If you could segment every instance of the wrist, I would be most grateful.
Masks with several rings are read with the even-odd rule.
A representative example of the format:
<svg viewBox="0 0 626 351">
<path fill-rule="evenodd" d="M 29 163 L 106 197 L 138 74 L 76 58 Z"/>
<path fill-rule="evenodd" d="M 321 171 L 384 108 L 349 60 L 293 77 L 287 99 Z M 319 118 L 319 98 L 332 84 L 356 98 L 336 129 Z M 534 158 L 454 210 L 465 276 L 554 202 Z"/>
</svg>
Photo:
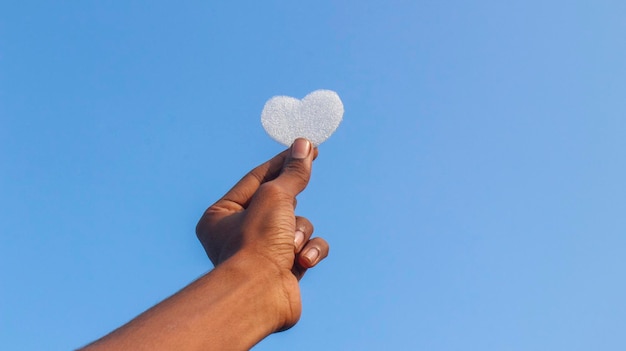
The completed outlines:
<svg viewBox="0 0 626 351">
<path fill-rule="evenodd" d="M 268 328 L 269 333 L 287 330 L 299 320 L 301 312 L 301 304 L 299 286 L 297 279 L 290 270 L 282 268 L 266 256 L 241 250 L 219 266 L 230 271 L 232 275 L 238 277 L 247 291 L 253 290 L 255 292 L 247 296 L 252 296 L 253 301 L 249 301 L 253 306 L 252 312 L 259 321 Z"/>
</svg>

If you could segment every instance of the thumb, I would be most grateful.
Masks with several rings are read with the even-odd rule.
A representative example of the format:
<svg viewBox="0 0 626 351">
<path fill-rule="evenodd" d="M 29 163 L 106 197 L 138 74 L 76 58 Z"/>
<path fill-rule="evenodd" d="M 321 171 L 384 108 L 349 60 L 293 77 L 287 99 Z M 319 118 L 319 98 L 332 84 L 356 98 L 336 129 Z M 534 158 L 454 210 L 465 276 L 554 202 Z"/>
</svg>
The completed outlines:
<svg viewBox="0 0 626 351">
<path fill-rule="evenodd" d="M 310 179 L 313 159 L 317 156 L 317 149 L 312 146 L 311 142 L 303 138 L 297 138 L 290 148 L 289 156 L 286 159 L 280 175 L 273 181 L 294 197 L 305 189 Z"/>
</svg>

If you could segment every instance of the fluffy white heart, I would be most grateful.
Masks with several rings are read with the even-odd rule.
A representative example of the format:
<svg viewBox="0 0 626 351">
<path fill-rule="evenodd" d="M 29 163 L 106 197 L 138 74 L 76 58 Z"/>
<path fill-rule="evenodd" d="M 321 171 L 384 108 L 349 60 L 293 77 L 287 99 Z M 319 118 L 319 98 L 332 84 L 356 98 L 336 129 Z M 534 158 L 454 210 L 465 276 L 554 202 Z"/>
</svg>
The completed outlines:
<svg viewBox="0 0 626 351">
<path fill-rule="evenodd" d="M 291 145 L 296 138 L 301 137 L 307 138 L 316 146 L 328 139 L 338 127 L 342 120 L 344 111 L 343 105 L 337 93 L 330 90 L 318 90 L 309 94 L 301 100 L 286 96 L 275 96 L 266 102 L 261 115 L 261 122 L 267 133 L 275 140 L 287 146 Z"/>
</svg>

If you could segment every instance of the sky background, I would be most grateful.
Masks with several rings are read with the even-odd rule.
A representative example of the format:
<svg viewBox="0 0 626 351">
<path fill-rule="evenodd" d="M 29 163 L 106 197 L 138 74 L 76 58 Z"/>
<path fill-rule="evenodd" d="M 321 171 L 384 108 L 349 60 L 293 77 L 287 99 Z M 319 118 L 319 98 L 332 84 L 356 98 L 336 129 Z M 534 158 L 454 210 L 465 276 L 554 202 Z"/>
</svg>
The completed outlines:
<svg viewBox="0 0 626 351">
<path fill-rule="evenodd" d="M 54 2 L 9 0 L 0 2 L 0 347 L 4 350 L 70 350 L 97 339 L 207 272 L 212 267 L 193 231 L 203 211 L 249 170 L 284 149 L 264 133 L 259 117 L 265 101 L 276 94 L 301 97 L 318 88 L 337 90 L 345 106 L 344 122 L 321 148 L 309 188 L 299 197 L 297 214 L 308 217 L 331 246 L 330 256 L 302 280 L 304 311 L 300 323 L 289 331 L 266 338 L 254 350 L 625 350 L 626 342 L 626 4 L 623 0 L 553 1 L 183 1 Z"/>
</svg>

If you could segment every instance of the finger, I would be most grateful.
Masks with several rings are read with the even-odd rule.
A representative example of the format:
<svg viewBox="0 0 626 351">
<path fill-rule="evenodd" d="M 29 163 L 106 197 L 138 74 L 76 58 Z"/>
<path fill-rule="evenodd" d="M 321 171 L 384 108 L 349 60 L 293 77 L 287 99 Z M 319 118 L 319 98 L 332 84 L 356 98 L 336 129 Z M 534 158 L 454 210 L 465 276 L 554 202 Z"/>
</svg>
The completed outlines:
<svg viewBox="0 0 626 351">
<path fill-rule="evenodd" d="M 278 176 L 289 154 L 289 150 L 285 150 L 268 161 L 255 168 L 247 174 L 232 188 L 219 200 L 212 207 L 225 207 L 232 210 L 244 210 L 249 204 L 250 200 L 261 184 L 272 180 Z"/>
<path fill-rule="evenodd" d="M 314 231 L 314 227 L 308 219 L 304 217 L 296 216 L 296 229 L 294 237 L 294 251 L 296 254 L 300 252 L 304 245 L 310 238 Z"/>
<path fill-rule="evenodd" d="M 273 181 L 278 185 L 287 193 L 294 197 L 302 191 L 307 185 L 310 178 L 312 162 L 314 157 L 318 151 L 312 147 L 312 145 L 308 140 L 301 138 L 297 138 L 290 148 L 281 172 L 279 176 Z"/>
<path fill-rule="evenodd" d="M 329 250 L 329 246 L 327 242 L 321 238 L 317 237 L 310 240 L 300 252 L 297 256 L 298 264 L 302 267 L 306 269 L 313 267 L 319 263 L 322 260 L 328 256 Z"/>
</svg>

